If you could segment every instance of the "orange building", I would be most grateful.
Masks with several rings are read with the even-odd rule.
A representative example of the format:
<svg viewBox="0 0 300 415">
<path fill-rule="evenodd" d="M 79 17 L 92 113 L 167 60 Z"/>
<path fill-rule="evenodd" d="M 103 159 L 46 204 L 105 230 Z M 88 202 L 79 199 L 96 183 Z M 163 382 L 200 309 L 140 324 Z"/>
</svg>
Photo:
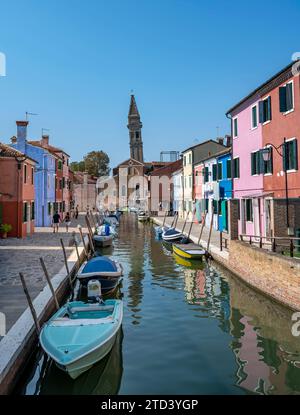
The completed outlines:
<svg viewBox="0 0 300 415">
<path fill-rule="evenodd" d="M 12 229 L 7 236 L 21 238 L 30 235 L 34 232 L 34 201 L 35 197 L 34 186 L 34 171 L 36 162 L 22 153 L 4 144 L 0 143 L 0 224 L 10 224 Z"/>
</svg>

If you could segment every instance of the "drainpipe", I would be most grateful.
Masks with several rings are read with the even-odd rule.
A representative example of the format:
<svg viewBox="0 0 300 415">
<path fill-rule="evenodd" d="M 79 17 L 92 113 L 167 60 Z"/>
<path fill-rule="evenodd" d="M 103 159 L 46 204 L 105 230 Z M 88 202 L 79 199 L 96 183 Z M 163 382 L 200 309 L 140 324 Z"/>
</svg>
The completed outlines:
<svg viewBox="0 0 300 415">
<path fill-rule="evenodd" d="M 226 117 L 230 120 L 231 132 L 231 178 L 232 186 L 231 195 L 231 199 L 234 199 L 234 170 L 233 151 L 233 132 L 232 117 L 230 114 L 226 114 Z M 230 237 L 232 236 L 231 233 L 231 228 L 230 224 L 227 224 L 229 229 L 230 226 Z M 238 209 L 240 209 L 240 206 L 238 206 Z M 240 215 L 240 212 L 239 213 Z"/>
</svg>

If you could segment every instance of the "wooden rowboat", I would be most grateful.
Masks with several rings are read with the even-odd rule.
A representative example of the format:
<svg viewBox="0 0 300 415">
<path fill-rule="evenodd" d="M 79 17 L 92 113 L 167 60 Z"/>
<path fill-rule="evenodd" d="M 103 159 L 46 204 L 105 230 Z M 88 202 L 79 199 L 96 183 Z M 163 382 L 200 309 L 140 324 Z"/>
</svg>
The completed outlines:
<svg viewBox="0 0 300 415">
<path fill-rule="evenodd" d="M 186 244 L 173 244 L 173 252 L 180 256 L 184 258 L 191 259 L 202 259 L 203 255 L 205 255 L 206 251 L 198 245 L 193 243 L 190 243 Z"/>
</svg>

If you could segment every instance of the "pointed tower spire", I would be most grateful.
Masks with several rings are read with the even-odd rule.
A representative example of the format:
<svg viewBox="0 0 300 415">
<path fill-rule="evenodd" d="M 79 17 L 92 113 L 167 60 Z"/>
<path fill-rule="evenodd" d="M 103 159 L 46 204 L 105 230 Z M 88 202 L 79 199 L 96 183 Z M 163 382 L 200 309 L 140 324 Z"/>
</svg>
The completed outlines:
<svg viewBox="0 0 300 415">
<path fill-rule="evenodd" d="M 132 93 L 131 97 L 129 111 L 128 117 L 136 116 L 138 117 L 140 116 L 138 111 L 134 95 Z"/>
<path fill-rule="evenodd" d="M 132 93 L 131 97 L 128 118 L 128 124 L 127 126 L 129 130 L 130 144 L 130 157 L 134 159 L 143 163 L 143 145 L 141 132 L 142 124 L 140 120 L 140 116 L 138 110 L 134 95 Z"/>
</svg>

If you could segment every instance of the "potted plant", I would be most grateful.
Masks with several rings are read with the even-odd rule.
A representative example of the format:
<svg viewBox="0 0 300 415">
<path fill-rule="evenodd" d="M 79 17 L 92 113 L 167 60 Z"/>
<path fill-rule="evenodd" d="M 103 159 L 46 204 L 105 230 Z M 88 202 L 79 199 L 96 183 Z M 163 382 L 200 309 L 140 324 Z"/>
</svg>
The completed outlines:
<svg viewBox="0 0 300 415">
<path fill-rule="evenodd" d="M 2 234 L 3 239 L 6 239 L 7 237 L 8 231 L 9 233 L 12 229 L 12 225 L 8 224 L 2 224 L 0 227 Z"/>
</svg>

